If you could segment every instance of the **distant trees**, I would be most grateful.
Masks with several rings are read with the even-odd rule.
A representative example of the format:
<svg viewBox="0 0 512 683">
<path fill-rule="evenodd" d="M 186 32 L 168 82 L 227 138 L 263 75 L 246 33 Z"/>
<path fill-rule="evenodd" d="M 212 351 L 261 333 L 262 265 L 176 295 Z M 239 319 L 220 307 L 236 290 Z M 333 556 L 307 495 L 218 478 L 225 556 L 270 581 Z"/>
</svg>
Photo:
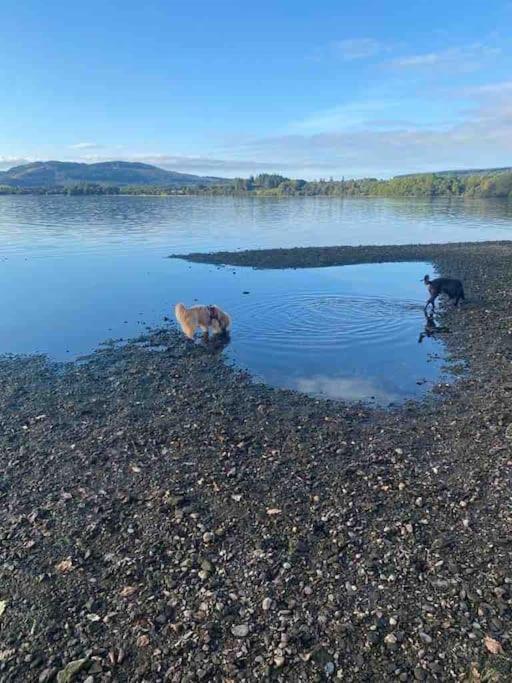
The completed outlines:
<svg viewBox="0 0 512 683">
<path fill-rule="evenodd" d="M 89 183 L 47 188 L 22 188 L 9 185 L 0 185 L 0 194 L 55 194 L 78 195 L 180 195 L 188 194 L 217 196 L 226 195 L 283 196 L 315 196 L 360 197 L 385 196 L 394 197 L 477 197 L 486 198 L 491 197 L 512 199 L 512 172 L 497 172 L 475 175 L 423 174 L 394 177 L 388 180 L 379 180 L 375 178 L 307 181 L 300 179 L 292 179 L 276 174 L 261 174 L 244 178 L 237 178 L 227 184 L 211 185 L 194 185 L 189 187 L 133 185 L 119 186 Z"/>
</svg>

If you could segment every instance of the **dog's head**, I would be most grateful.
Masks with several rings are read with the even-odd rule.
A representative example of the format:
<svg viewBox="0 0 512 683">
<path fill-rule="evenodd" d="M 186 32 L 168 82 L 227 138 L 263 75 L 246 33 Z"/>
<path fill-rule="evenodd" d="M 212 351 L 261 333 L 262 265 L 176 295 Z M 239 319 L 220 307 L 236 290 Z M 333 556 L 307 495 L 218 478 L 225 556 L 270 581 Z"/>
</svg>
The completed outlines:
<svg viewBox="0 0 512 683">
<path fill-rule="evenodd" d="M 422 282 L 424 282 L 425 285 L 428 285 L 430 282 L 430 278 L 428 274 L 426 274 L 423 279 Z"/>
<path fill-rule="evenodd" d="M 186 312 L 186 307 L 181 303 L 177 303 L 174 308 L 175 314 L 177 318 L 183 317 Z"/>
</svg>

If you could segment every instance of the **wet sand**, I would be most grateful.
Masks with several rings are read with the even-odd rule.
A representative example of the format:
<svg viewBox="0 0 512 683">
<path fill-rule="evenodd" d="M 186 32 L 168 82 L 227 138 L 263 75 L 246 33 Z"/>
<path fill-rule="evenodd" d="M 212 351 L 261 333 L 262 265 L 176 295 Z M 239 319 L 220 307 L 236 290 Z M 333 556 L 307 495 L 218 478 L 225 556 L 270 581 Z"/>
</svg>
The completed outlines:
<svg viewBox="0 0 512 683">
<path fill-rule="evenodd" d="M 389 411 L 323 400 L 252 384 L 249 377 L 230 368 L 210 349 L 188 343 L 172 328 L 160 330 L 121 348 L 112 345 L 77 364 L 55 365 L 41 357 L 0 359 L 0 681 L 66 680 L 75 663 L 77 681 L 227 681 L 258 680 L 313 681 L 510 680 L 512 669 L 511 619 L 512 615 L 512 242 L 474 244 L 281 250 L 190 256 L 190 260 L 260 267 L 290 267 L 419 259 L 433 262 L 442 274 L 463 278 L 468 302 L 458 311 L 447 306 L 439 321 L 452 331 L 446 338 L 454 371 L 465 369 L 454 384 L 440 386 L 426 400 Z"/>
</svg>

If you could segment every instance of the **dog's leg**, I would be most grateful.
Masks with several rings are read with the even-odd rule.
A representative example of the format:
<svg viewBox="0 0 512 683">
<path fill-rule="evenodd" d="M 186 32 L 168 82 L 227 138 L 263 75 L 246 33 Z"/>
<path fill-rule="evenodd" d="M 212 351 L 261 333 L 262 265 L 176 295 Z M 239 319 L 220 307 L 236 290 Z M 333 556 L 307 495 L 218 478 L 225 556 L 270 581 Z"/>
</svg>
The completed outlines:
<svg viewBox="0 0 512 683">
<path fill-rule="evenodd" d="M 432 308 L 432 312 L 436 311 L 435 310 L 435 296 L 431 296 L 428 300 L 424 308 L 424 312 L 426 316 L 427 314 L 427 310 L 430 304 Z"/>
<path fill-rule="evenodd" d="M 211 327 L 214 334 L 219 334 L 222 330 L 221 326 L 218 320 L 217 319 L 213 319 L 211 322 Z"/>
<path fill-rule="evenodd" d="M 194 338 L 195 326 L 192 325 L 188 323 L 182 323 L 182 328 L 184 333 L 187 337 L 188 339 L 193 340 Z"/>
<path fill-rule="evenodd" d="M 199 326 L 202 332 L 203 340 L 205 343 L 208 342 L 209 338 L 209 330 L 208 326 L 203 324 L 199 324 Z"/>
</svg>

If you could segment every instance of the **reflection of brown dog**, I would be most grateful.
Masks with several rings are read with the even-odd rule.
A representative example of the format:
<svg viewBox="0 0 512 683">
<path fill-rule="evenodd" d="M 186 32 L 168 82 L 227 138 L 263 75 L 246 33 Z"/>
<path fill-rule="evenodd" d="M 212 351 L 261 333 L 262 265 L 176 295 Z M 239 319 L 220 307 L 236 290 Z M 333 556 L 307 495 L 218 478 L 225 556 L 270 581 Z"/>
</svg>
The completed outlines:
<svg viewBox="0 0 512 683">
<path fill-rule="evenodd" d="M 199 305 L 191 307 L 187 309 L 181 302 L 175 305 L 175 316 L 184 333 L 188 338 L 193 339 L 196 328 L 199 327 L 204 333 L 208 333 L 210 327 L 214 334 L 225 332 L 229 330 L 231 323 L 230 316 L 217 306 L 209 306 Z"/>
</svg>

